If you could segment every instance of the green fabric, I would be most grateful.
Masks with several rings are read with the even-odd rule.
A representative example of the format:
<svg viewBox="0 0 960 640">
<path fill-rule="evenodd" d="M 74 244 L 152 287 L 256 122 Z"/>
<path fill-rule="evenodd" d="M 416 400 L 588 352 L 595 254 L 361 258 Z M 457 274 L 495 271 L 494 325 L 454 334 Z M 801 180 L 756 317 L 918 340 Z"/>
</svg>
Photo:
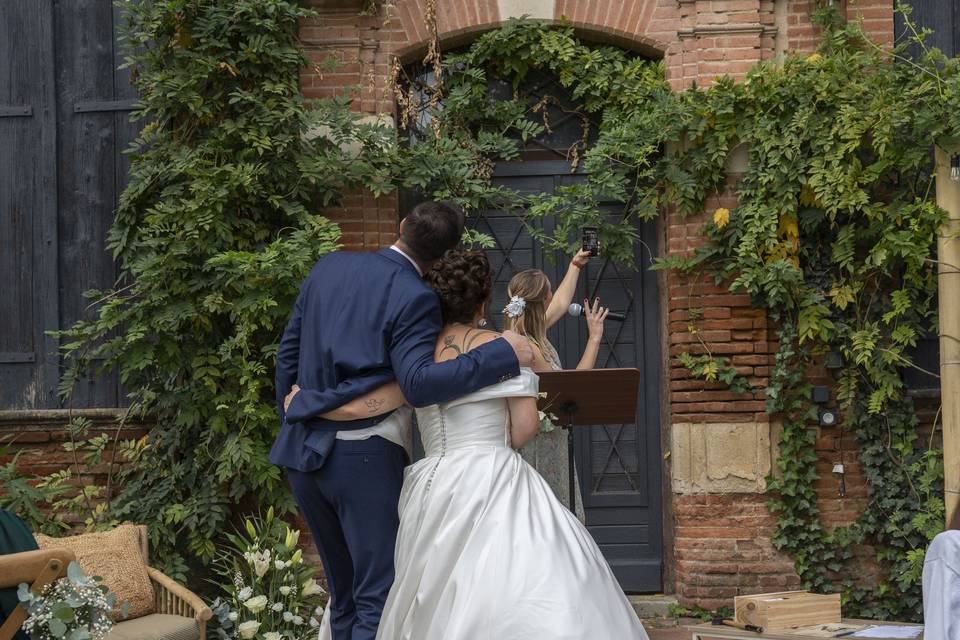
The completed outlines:
<svg viewBox="0 0 960 640">
<path fill-rule="evenodd" d="M 19 517 L 8 511 L 0 509 L 0 555 L 36 550 L 38 547 L 28 527 Z M 0 624 L 2 624 L 19 602 L 17 596 L 17 587 L 0 590 Z M 30 640 L 24 631 L 20 631 L 14 636 L 15 640 Z"/>
</svg>

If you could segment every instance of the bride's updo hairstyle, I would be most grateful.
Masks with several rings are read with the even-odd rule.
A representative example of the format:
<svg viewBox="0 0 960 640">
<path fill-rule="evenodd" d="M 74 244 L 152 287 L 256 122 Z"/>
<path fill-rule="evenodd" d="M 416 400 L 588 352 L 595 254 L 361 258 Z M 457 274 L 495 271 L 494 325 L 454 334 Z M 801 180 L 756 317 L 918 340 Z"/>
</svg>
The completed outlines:
<svg viewBox="0 0 960 640">
<path fill-rule="evenodd" d="M 447 252 L 427 274 L 426 279 L 436 293 L 440 301 L 444 324 L 458 323 L 471 324 L 489 299 L 492 289 L 492 270 L 486 255 L 481 251 L 469 251 L 453 250 Z"/>
</svg>

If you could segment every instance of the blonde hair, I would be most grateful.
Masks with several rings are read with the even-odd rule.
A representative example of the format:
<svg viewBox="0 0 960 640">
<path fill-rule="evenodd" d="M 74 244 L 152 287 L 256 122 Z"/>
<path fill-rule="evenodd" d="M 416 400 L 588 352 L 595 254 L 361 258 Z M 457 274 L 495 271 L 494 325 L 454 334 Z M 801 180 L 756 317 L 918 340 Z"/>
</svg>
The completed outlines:
<svg viewBox="0 0 960 640">
<path fill-rule="evenodd" d="M 516 274 L 509 282 L 507 293 L 508 297 L 518 296 L 524 299 L 525 305 L 522 313 L 515 317 L 505 316 L 505 328 L 525 336 L 531 340 L 540 350 L 544 357 L 549 358 L 551 354 L 555 353 L 547 338 L 546 331 L 546 312 L 551 291 L 551 284 L 545 273 L 537 269 L 529 269 Z"/>
</svg>

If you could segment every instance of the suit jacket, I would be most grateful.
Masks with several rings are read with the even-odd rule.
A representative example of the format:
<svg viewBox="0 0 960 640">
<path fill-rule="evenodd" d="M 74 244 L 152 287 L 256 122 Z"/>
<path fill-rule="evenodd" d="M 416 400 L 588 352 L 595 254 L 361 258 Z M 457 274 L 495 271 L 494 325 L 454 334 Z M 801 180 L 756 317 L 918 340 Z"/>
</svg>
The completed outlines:
<svg viewBox="0 0 960 640">
<path fill-rule="evenodd" d="M 396 379 L 410 405 L 420 407 L 445 402 L 518 375 L 520 366 L 512 349 L 504 339 L 494 340 L 451 361 L 436 363 L 434 357 L 436 343 L 442 324 L 439 300 L 406 257 L 390 248 L 376 253 L 336 252 L 320 258 L 304 282 L 278 349 L 276 375 L 276 396 L 282 423 L 269 457 L 272 463 L 302 471 L 319 470 L 335 442 L 336 431 L 365 428 L 382 421 L 386 416 L 352 422 L 330 422 L 318 416 Z M 284 414 L 282 401 L 295 382 L 302 388 Z"/>
</svg>

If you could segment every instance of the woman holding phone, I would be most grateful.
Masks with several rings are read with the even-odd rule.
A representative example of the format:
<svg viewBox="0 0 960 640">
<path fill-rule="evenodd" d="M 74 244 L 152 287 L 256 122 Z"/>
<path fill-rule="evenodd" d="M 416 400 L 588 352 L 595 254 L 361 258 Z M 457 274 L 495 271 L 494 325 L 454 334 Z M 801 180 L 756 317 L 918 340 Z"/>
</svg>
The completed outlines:
<svg viewBox="0 0 960 640">
<path fill-rule="evenodd" d="M 504 310 L 505 318 L 505 328 L 527 336 L 533 345 L 535 371 L 559 370 L 563 368 L 556 350 L 547 338 L 547 330 L 559 321 L 567 311 L 572 301 L 581 271 L 590 260 L 591 251 L 581 250 L 572 258 L 565 277 L 555 291 L 543 270 L 531 269 L 517 273 L 508 283 L 508 295 L 510 299 Z M 576 369 L 591 369 L 595 366 L 608 309 L 601 306 L 597 297 L 592 304 L 586 299 L 583 304 L 589 335 L 586 347 Z"/>
</svg>

